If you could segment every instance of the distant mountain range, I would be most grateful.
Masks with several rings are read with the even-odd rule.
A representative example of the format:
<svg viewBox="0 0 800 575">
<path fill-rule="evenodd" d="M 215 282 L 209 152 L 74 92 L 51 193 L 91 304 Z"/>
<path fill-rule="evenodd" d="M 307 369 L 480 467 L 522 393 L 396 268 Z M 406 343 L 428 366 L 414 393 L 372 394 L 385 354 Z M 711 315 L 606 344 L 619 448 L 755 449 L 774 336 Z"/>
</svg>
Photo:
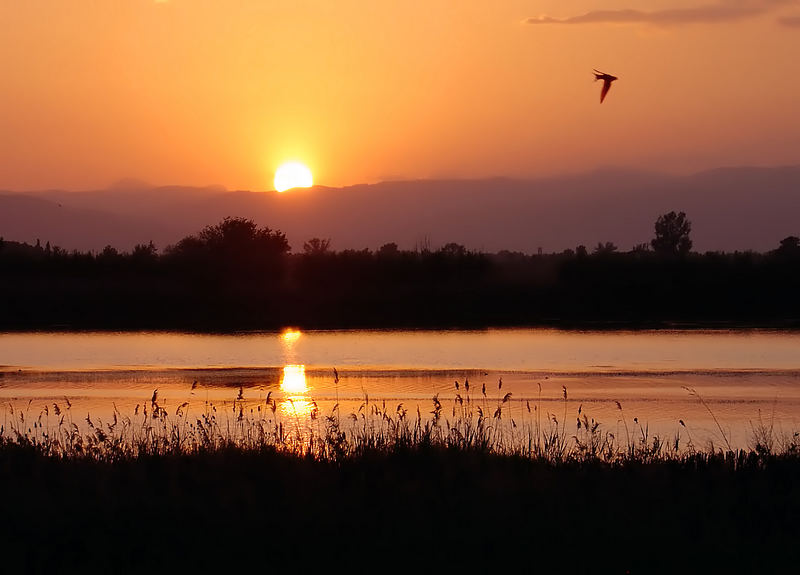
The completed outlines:
<svg viewBox="0 0 800 575">
<path fill-rule="evenodd" d="M 260 225 L 284 231 L 295 252 L 311 237 L 330 238 L 332 249 L 374 249 L 392 241 L 405 249 L 428 246 L 434 249 L 452 241 L 482 251 L 558 252 L 582 244 L 590 249 L 599 242 L 614 242 L 622 252 L 653 238 L 655 218 L 669 210 L 684 211 L 692 222 L 694 247 L 696 251 L 772 250 L 784 236 L 800 235 L 800 166 L 767 168 L 722 168 L 681 177 L 619 169 L 606 169 L 575 175 L 528 180 L 505 179 L 396 181 L 336 188 L 319 186 L 282 193 L 271 192 L 228 191 L 219 187 L 154 187 L 131 179 L 105 190 L 78 192 L 54 190 L 31 192 L 0 192 L 0 237 L 14 241 L 50 243 L 66 249 L 99 250 L 109 244 L 123 251 L 152 240 L 161 249 L 228 216 L 251 218 Z"/>
</svg>

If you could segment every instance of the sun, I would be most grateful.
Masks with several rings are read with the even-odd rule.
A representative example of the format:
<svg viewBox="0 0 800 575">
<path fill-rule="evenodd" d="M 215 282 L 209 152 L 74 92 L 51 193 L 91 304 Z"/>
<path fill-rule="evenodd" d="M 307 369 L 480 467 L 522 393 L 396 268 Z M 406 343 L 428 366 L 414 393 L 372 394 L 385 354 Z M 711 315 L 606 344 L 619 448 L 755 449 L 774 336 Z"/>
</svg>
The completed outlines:
<svg viewBox="0 0 800 575">
<path fill-rule="evenodd" d="M 275 173 L 274 184 L 276 191 L 281 192 L 294 188 L 309 187 L 313 186 L 313 179 L 312 174 L 309 168 L 303 164 L 298 162 L 288 162 L 281 165 Z"/>
</svg>

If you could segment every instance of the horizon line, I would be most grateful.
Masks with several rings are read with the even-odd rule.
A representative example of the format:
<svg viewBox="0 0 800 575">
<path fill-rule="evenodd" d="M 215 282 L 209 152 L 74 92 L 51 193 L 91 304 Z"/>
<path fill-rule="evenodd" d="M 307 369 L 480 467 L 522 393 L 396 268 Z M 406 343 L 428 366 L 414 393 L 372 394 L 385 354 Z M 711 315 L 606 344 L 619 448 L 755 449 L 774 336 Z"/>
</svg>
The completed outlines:
<svg viewBox="0 0 800 575">
<path fill-rule="evenodd" d="M 724 164 L 701 169 L 689 170 L 660 170 L 630 166 L 612 165 L 603 165 L 581 170 L 565 171 L 547 175 L 529 176 L 502 175 L 466 176 L 395 177 L 373 181 L 369 181 L 340 185 L 331 185 L 317 182 L 311 186 L 294 188 L 291 190 L 340 189 L 398 183 L 439 182 L 475 182 L 501 180 L 523 182 L 532 182 L 586 175 L 604 172 L 619 172 L 677 178 L 694 176 L 715 171 L 751 169 L 800 169 L 800 161 L 797 163 L 765 164 Z M 258 189 L 254 188 L 231 188 L 221 183 L 201 184 L 175 183 L 155 184 L 139 178 L 123 177 L 104 187 L 87 188 L 61 187 L 18 188 L 0 187 L 0 194 L 29 194 L 55 192 L 80 193 L 110 191 L 131 191 L 154 190 L 168 188 L 181 188 L 214 191 L 221 193 L 267 193 L 284 194 L 289 191 L 279 192 L 273 188 Z"/>
</svg>

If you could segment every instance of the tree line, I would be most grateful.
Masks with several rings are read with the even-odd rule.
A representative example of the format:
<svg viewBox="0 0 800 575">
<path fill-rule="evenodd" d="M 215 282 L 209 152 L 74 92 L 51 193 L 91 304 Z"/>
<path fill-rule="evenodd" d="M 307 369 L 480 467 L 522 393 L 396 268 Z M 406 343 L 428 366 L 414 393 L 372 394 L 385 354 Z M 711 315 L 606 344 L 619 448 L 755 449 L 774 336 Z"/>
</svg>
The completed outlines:
<svg viewBox="0 0 800 575">
<path fill-rule="evenodd" d="M 305 242 L 301 253 L 292 253 L 286 235 L 243 218 L 227 218 L 159 252 L 151 242 L 122 253 L 109 246 L 97 253 L 62 250 L 56 247 L 0 241 L 0 329 L 188 329 L 207 330 L 274 329 L 289 325 L 308 328 L 359 327 L 477 327 L 497 325 L 622 326 L 655 326 L 675 323 L 792 326 L 800 325 L 800 238 L 789 235 L 771 253 L 692 253 L 691 223 L 684 212 L 670 212 L 656 219 L 652 241 L 622 253 L 612 242 L 600 242 L 591 250 L 583 245 L 560 253 L 532 255 L 506 251 L 490 254 L 472 251 L 453 242 L 436 249 L 401 250 L 391 242 L 375 250 L 333 250 L 330 239 L 313 238 Z"/>
</svg>

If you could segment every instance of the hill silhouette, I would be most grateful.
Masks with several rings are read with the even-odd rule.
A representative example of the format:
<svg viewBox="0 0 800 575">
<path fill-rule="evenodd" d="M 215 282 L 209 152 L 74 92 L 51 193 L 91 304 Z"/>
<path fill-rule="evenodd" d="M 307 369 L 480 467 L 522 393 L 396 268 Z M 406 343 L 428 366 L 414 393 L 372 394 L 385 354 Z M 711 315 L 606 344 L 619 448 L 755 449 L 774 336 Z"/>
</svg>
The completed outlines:
<svg viewBox="0 0 800 575">
<path fill-rule="evenodd" d="M 152 186 L 132 179 L 106 190 L 82 192 L 51 191 L 0 194 L 0 234 L 11 240 L 31 242 L 38 238 L 67 249 L 99 250 L 108 244 L 123 250 L 151 240 L 162 249 L 210 222 L 229 216 L 250 218 L 262 225 L 284 231 L 295 252 L 311 237 L 331 238 L 334 249 L 375 249 L 391 241 L 406 249 L 427 245 L 436 248 L 452 241 L 487 253 L 501 250 L 554 253 L 580 245 L 592 246 L 609 240 L 624 250 L 649 240 L 656 216 L 675 209 L 688 213 L 694 225 L 693 239 L 695 251 L 773 250 L 781 238 L 798 233 L 797 217 L 800 212 L 800 166 L 772 168 L 723 168 L 681 177 L 612 168 L 573 175 L 527 180 L 504 179 L 395 181 L 335 188 L 320 186 L 280 194 L 273 192 L 226 191 L 219 187 Z"/>
</svg>

